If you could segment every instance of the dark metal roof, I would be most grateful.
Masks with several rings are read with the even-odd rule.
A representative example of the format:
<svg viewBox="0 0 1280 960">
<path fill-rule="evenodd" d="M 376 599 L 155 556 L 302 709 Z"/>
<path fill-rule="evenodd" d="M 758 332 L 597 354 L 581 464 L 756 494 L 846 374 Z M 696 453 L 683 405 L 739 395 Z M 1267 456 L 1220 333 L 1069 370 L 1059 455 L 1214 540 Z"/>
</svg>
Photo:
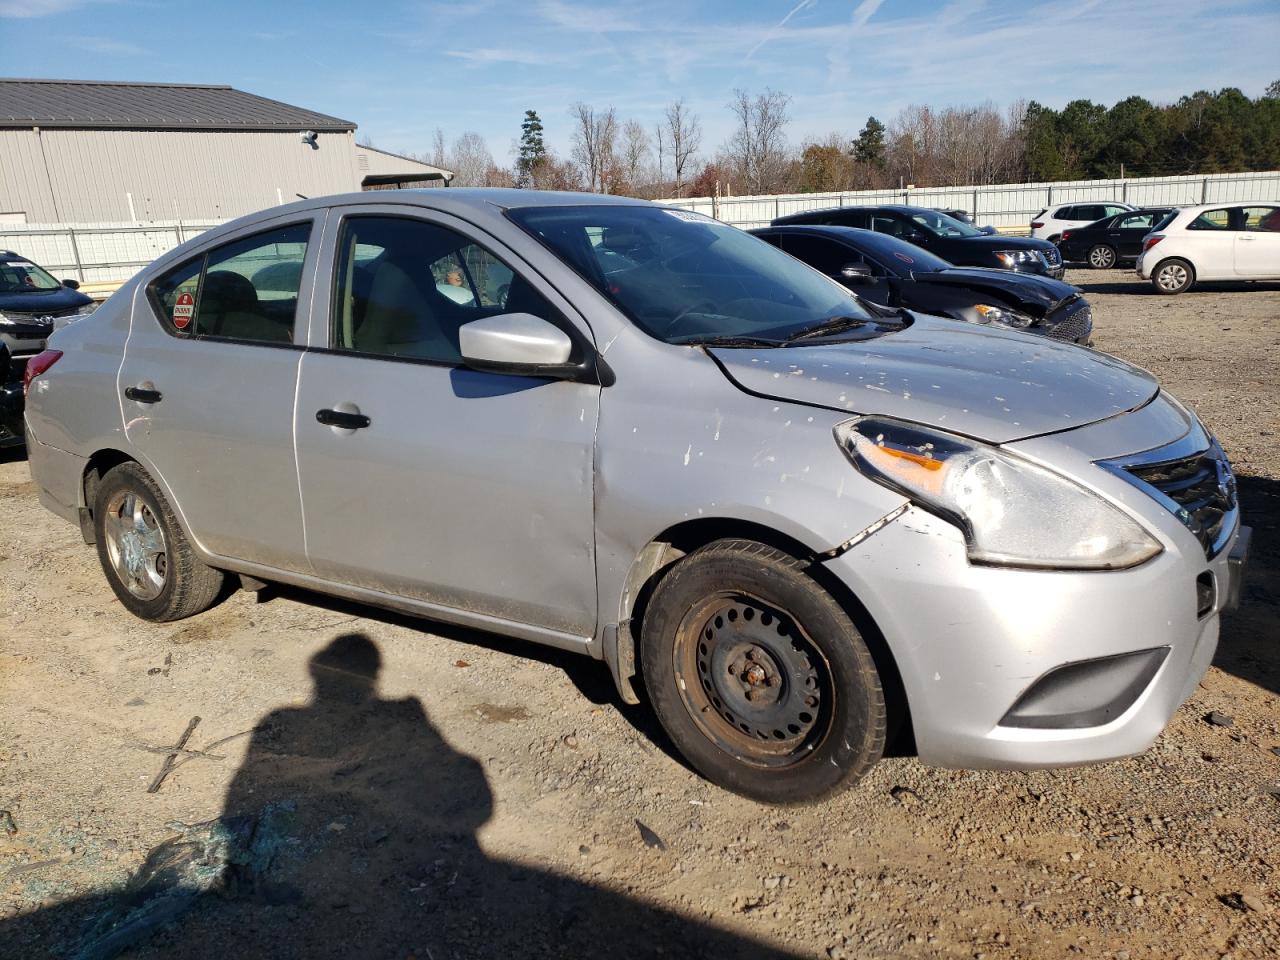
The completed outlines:
<svg viewBox="0 0 1280 960">
<path fill-rule="evenodd" d="M 212 85 L 0 78 L 0 128 L 33 127 L 136 129 L 270 131 L 311 129 L 319 132 L 354 131 L 355 123 L 219 85 Z"/>
</svg>

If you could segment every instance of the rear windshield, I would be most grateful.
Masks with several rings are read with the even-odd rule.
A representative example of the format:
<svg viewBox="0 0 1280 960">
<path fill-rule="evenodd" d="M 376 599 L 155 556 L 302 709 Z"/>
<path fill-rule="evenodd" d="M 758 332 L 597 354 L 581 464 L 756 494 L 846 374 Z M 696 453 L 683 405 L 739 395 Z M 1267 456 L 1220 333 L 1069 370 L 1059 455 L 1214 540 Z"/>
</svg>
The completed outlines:
<svg viewBox="0 0 1280 960">
<path fill-rule="evenodd" d="M 846 289 L 771 245 L 736 228 L 688 211 L 645 205 L 587 205 L 513 209 L 507 213 L 510 219 L 536 238 L 597 289 L 647 334 L 669 343 L 689 344 L 748 337 L 778 340 L 837 318 L 874 320 L 866 308 Z"/>
<path fill-rule="evenodd" d="M 27 293 L 56 290 L 60 287 L 58 281 L 40 267 L 30 261 L 14 259 L 8 260 L 0 259 L 0 293 Z"/>
<path fill-rule="evenodd" d="M 1173 209 L 1157 220 L 1152 228 L 1152 232 L 1165 229 L 1179 213 L 1179 209 Z"/>
</svg>

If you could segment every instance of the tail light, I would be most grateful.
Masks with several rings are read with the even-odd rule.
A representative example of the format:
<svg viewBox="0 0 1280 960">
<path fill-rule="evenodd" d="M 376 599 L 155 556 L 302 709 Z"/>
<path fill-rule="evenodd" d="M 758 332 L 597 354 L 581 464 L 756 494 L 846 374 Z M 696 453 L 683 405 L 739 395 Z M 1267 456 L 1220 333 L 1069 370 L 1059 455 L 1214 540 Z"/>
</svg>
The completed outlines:
<svg viewBox="0 0 1280 960">
<path fill-rule="evenodd" d="M 1045 223 L 1038 221 L 1033 221 L 1030 225 L 1031 229 L 1039 229 L 1043 227 Z"/>
<path fill-rule="evenodd" d="M 1143 247 L 1143 253 L 1149 250 L 1161 241 L 1164 237 L 1162 234 L 1145 237 Z"/>
<path fill-rule="evenodd" d="M 46 372 L 63 356 L 63 352 L 58 350 L 46 350 L 31 358 L 27 363 L 23 375 L 23 381 L 24 395 L 28 394 L 33 380 Z"/>
</svg>

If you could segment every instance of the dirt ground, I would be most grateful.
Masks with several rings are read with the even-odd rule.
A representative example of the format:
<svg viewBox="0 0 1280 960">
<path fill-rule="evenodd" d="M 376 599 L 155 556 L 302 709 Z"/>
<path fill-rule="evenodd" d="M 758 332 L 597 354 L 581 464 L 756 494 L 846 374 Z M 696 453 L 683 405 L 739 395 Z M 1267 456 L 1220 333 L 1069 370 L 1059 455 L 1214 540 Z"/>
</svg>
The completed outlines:
<svg viewBox="0 0 1280 960">
<path fill-rule="evenodd" d="M 0 958 L 74 955 L 110 917 L 142 918 L 125 957 L 348 956 L 399 958 L 643 956 L 758 957 L 1277 957 L 1280 945 L 1280 284 L 1212 288 L 1161 298 L 1127 272 L 1070 271 L 1095 303 L 1096 346 L 1151 369 L 1216 431 L 1234 461 L 1255 546 L 1243 609 L 1225 619 L 1216 664 L 1152 749 L 1139 758 L 1086 768 L 1026 773 L 926 769 L 910 756 L 887 757 L 861 786 L 817 807 L 770 809 L 710 787 L 676 760 L 647 709 L 620 706 L 603 665 L 514 641 L 417 622 L 299 592 L 237 593 L 204 616 L 160 627 L 135 620 L 115 601 L 79 532 L 40 508 L 22 455 L 0 456 L 0 811 L 0 935 Z M 211 894 L 198 896 L 216 838 L 201 824 L 222 816 L 244 826 L 237 870 Z M 187 749 L 156 793 L 146 792 L 183 730 L 198 715 Z M 190 906 L 152 896 L 165 885 L 190 891 Z M 107 957 L 115 943 L 102 939 L 78 956 Z"/>
</svg>

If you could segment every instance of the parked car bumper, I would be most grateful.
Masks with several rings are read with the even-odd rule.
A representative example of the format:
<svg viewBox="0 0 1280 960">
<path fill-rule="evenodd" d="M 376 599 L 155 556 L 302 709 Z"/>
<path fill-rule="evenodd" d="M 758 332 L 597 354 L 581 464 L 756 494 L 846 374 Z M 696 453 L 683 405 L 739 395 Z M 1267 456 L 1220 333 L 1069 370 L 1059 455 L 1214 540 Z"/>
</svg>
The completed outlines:
<svg viewBox="0 0 1280 960">
<path fill-rule="evenodd" d="M 920 759 L 933 765 L 973 768 L 1038 768 L 1090 763 L 1139 754 L 1148 748 L 1208 669 L 1218 640 L 1219 613 L 1238 589 L 1243 558 L 1231 556 L 1240 531 L 1212 562 L 1199 553 L 1168 550 L 1133 570 L 1101 572 L 1034 571 L 970 564 L 959 529 L 915 507 L 828 565 L 860 598 L 883 633 L 903 677 Z M 1210 611 L 1197 617 L 1196 577 L 1208 566 L 1218 586 Z"/>
<path fill-rule="evenodd" d="M 20 445 L 24 442 L 23 413 L 25 400 L 21 383 L 0 384 L 0 448 Z"/>
</svg>

